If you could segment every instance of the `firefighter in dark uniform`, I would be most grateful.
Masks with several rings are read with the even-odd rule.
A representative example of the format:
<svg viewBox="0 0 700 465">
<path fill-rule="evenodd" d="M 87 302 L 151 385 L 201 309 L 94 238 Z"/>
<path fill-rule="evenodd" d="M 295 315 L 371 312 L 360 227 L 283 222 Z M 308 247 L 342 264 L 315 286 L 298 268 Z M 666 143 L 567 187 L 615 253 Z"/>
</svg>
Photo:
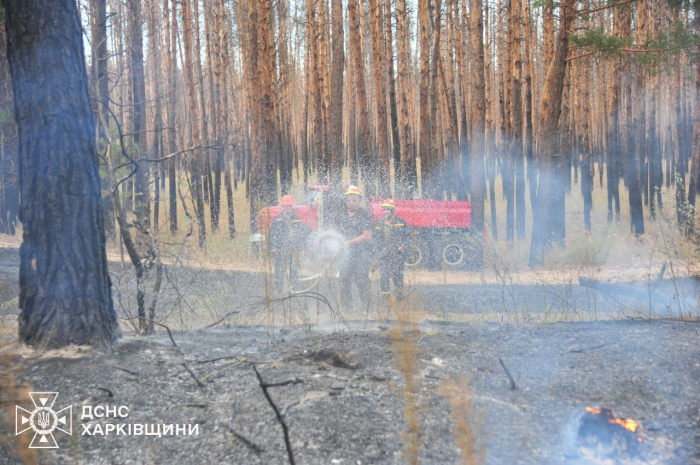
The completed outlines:
<svg viewBox="0 0 700 465">
<path fill-rule="evenodd" d="M 295 279 L 298 272 L 297 264 L 294 263 L 294 252 L 303 248 L 303 242 L 308 231 L 306 226 L 301 220 L 293 211 L 294 204 L 292 195 L 284 195 L 281 200 L 282 212 L 273 219 L 270 231 L 270 246 L 274 262 L 274 287 L 277 292 L 282 291 L 282 287 L 286 272 L 289 271 L 290 279 Z"/>
<path fill-rule="evenodd" d="M 404 268 L 405 254 L 409 244 L 410 236 L 410 230 L 405 220 L 395 215 L 395 201 L 387 198 L 381 205 L 384 217 L 376 222 L 373 235 L 376 246 L 380 275 L 380 285 L 381 295 L 388 298 L 391 294 L 390 289 L 390 279 L 394 284 L 396 298 L 401 298 L 403 293 L 404 277 Z"/>
<path fill-rule="evenodd" d="M 368 210 L 361 205 L 363 194 L 360 188 L 350 185 L 345 193 L 346 211 L 337 218 L 336 229 L 346 239 L 345 244 L 344 262 L 341 268 L 339 277 L 341 294 L 341 303 L 347 307 L 351 307 L 352 297 L 352 283 L 355 283 L 363 305 L 368 308 L 370 302 L 369 273 L 371 261 L 372 215 Z"/>
</svg>

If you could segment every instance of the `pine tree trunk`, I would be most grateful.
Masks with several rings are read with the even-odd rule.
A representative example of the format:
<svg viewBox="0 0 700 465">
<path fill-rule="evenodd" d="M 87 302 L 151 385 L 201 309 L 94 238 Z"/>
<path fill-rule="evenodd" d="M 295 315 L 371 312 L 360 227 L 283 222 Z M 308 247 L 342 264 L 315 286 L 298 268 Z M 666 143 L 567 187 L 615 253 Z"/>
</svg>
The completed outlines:
<svg viewBox="0 0 700 465">
<path fill-rule="evenodd" d="M 411 91 L 410 73 L 411 63 L 409 37 L 409 22 L 405 0 L 397 0 L 397 47 L 398 53 L 397 57 L 398 71 L 399 103 L 399 136 L 401 143 L 401 159 L 399 170 L 400 176 L 397 185 L 399 189 L 395 195 L 400 198 L 412 198 L 417 192 L 416 161 L 414 155 L 413 138 L 410 121 L 409 95 Z"/>
<path fill-rule="evenodd" d="M 98 162 L 83 46 L 82 30 L 75 1 L 69 0 L 46 2 L 34 0 L 4 0 L 9 61 L 15 102 L 15 120 L 18 124 L 21 198 L 20 216 L 23 226 L 23 240 L 20 250 L 20 296 L 19 337 L 22 342 L 44 348 L 53 348 L 73 344 L 109 344 L 121 335 L 113 304 L 107 262 Z"/>
<path fill-rule="evenodd" d="M 429 4 L 429 0 L 418 0 L 418 10 L 420 34 L 420 76 L 419 99 L 419 126 L 420 126 L 418 155 L 420 158 L 420 173 L 421 175 L 418 187 L 422 192 L 424 198 L 430 194 L 430 189 L 421 188 L 427 186 L 426 179 L 431 170 L 432 161 L 431 160 L 431 126 L 429 100 L 430 70 L 430 56 L 428 26 Z"/>
<path fill-rule="evenodd" d="M 483 246 L 485 186 L 484 165 L 484 145 L 486 102 L 485 91 L 483 25 L 481 0 L 470 0 L 470 15 L 469 42 L 471 50 L 471 59 L 472 77 L 471 81 L 472 111 L 470 120 L 472 137 L 470 142 L 471 164 L 471 226 L 474 248 L 473 261 L 477 269 L 482 269 L 484 264 Z"/>
<path fill-rule="evenodd" d="M 569 25 L 575 10 L 575 0 L 569 0 L 560 7 L 561 15 L 560 27 L 557 36 L 555 53 L 544 83 L 542 103 L 540 112 L 541 126 L 541 147 L 539 151 L 540 161 L 540 180 L 538 190 L 537 210 L 533 216 L 539 220 L 534 221 L 530 254 L 530 266 L 543 263 L 545 253 L 554 238 L 557 220 L 554 216 L 561 214 L 557 210 L 564 197 L 564 183 L 561 177 L 563 173 L 561 168 L 563 157 L 558 154 L 558 133 L 567 62 L 569 35 Z"/>
<path fill-rule="evenodd" d="M 371 19 L 370 23 L 372 46 L 372 62 L 377 112 L 377 148 L 379 192 L 380 197 L 385 198 L 390 196 L 389 171 L 389 152 L 387 138 L 386 83 L 386 75 L 384 59 L 385 53 L 385 40 L 382 25 L 382 5 L 379 0 L 369 0 L 369 7 Z"/>
<path fill-rule="evenodd" d="M 385 0 L 384 5 L 384 12 L 385 34 L 386 41 L 385 50 L 386 55 L 385 59 L 387 74 L 387 80 L 389 96 L 389 111 L 391 131 L 391 161 L 393 159 L 395 187 L 401 183 L 400 162 L 401 158 L 399 129 L 398 124 L 398 114 L 396 94 L 396 85 L 394 69 L 393 35 L 391 17 L 392 19 L 391 0 Z M 390 183 L 389 170 L 387 170 L 387 185 L 390 194 Z M 390 160 L 388 166 L 392 165 Z"/>
<path fill-rule="evenodd" d="M 175 153 L 177 149 L 175 126 L 175 105 L 176 95 L 175 91 L 176 87 L 175 81 L 176 61 L 176 48 L 178 32 L 177 23 L 177 5 L 176 0 L 172 0 L 171 17 L 169 15 L 168 4 L 169 0 L 163 0 L 164 4 L 164 13 L 165 23 L 164 28 L 166 35 L 166 50 L 164 51 L 166 55 L 166 65 L 168 76 L 168 101 L 167 114 L 168 136 L 168 149 L 169 153 Z M 177 233 L 177 190 L 176 169 L 177 157 L 173 157 L 167 161 L 169 212 L 170 233 Z"/>
<path fill-rule="evenodd" d="M 190 124 L 192 135 L 192 143 L 194 147 L 193 155 L 189 161 L 192 180 L 192 194 L 194 198 L 198 228 L 198 244 L 201 249 L 205 248 L 206 240 L 206 233 L 203 197 L 199 164 L 202 156 L 200 126 L 195 120 L 198 114 L 197 100 L 195 94 L 195 79 L 193 69 L 195 65 L 193 54 L 192 10 L 189 0 L 181 0 L 181 11 L 183 27 L 183 34 L 185 61 L 185 81 L 187 90 L 186 95 L 190 113 Z"/>
<path fill-rule="evenodd" d="M 142 9 L 141 0 L 128 0 L 128 6 L 129 32 L 131 48 L 130 47 L 131 79 L 133 102 L 133 140 L 138 152 L 137 161 L 139 161 L 134 183 L 135 195 L 135 210 L 138 221 L 146 228 L 150 228 L 150 196 L 149 175 L 150 167 L 148 162 L 140 162 L 140 160 L 148 159 L 146 139 L 146 104 L 143 50 L 142 19 Z"/>
<path fill-rule="evenodd" d="M 344 70 L 345 57 L 344 52 L 344 39 L 342 5 L 341 0 L 332 0 L 332 20 L 333 24 L 332 47 L 331 105 L 330 110 L 330 152 L 329 183 L 330 187 L 328 209 L 331 223 L 335 222 L 337 215 L 341 213 L 342 200 L 345 193 L 341 192 L 343 159 L 343 104 Z"/>
<path fill-rule="evenodd" d="M 359 118 L 359 137 L 357 147 L 357 158 L 359 162 L 360 170 L 365 181 L 365 186 L 368 190 L 367 194 L 370 195 L 368 186 L 373 186 L 376 178 L 376 173 L 373 167 L 373 161 L 370 155 L 370 143 L 369 120 L 365 80 L 365 71 L 364 60 L 361 50 L 361 40 L 359 12 L 357 8 L 357 0 L 348 0 L 348 10 L 351 47 L 353 56 L 355 81 Z"/>
</svg>

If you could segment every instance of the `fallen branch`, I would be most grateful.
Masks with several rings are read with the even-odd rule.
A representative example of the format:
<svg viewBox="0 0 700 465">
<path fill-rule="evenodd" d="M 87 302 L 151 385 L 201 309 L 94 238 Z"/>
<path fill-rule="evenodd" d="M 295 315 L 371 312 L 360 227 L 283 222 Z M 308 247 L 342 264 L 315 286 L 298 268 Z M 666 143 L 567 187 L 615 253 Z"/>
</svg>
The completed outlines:
<svg viewBox="0 0 700 465">
<path fill-rule="evenodd" d="M 206 374 L 202 379 L 202 381 L 206 381 L 213 376 L 219 374 L 228 369 L 240 365 L 245 362 L 245 359 L 237 361 L 228 363 L 223 365 L 222 368 L 213 371 Z"/>
<path fill-rule="evenodd" d="M 251 448 L 254 452 L 259 453 L 264 452 L 264 447 L 259 445 L 252 440 L 248 438 L 244 435 L 236 430 L 228 424 L 223 425 L 236 437 L 242 441 L 246 445 Z"/>
<path fill-rule="evenodd" d="M 505 374 L 506 374 L 510 381 L 510 390 L 513 391 L 517 389 L 516 383 L 510 373 L 502 359 L 499 356 L 499 361 L 504 370 Z"/>
<path fill-rule="evenodd" d="M 240 355 L 227 355 L 225 356 L 218 357 L 211 359 L 207 359 L 203 360 L 195 361 L 195 363 L 209 363 L 223 360 L 232 359 L 236 359 L 242 361 L 240 362 L 245 362 L 252 365 L 257 364 L 273 364 L 277 362 L 272 360 L 268 361 L 262 360 L 251 360 L 245 357 L 241 357 Z M 280 361 L 292 359 L 291 357 L 287 358 Z"/>
<path fill-rule="evenodd" d="M 240 311 L 236 311 L 226 314 L 225 316 L 213 323 L 204 327 L 203 329 L 207 329 L 213 327 L 217 325 L 226 319 L 230 316 L 240 313 Z"/>
<path fill-rule="evenodd" d="M 199 379 L 196 375 L 189 367 L 186 363 L 182 363 L 183 366 L 188 372 L 196 382 L 199 387 L 205 387 L 205 385 Z"/>
<path fill-rule="evenodd" d="M 139 372 L 135 372 L 125 368 L 117 366 L 114 366 L 115 369 L 128 373 L 135 376 L 139 376 Z"/>
<path fill-rule="evenodd" d="M 298 400 L 289 404 L 288 404 L 283 408 L 281 413 L 282 417 L 285 417 L 289 409 L 301 403 Z"/>
<path fill-rule="evenodd" d="M 274 410 L 278 421 L 281 425 L 283 430 L 285 444 L 290 464 L 295 465 L 293 453 L 289 437 L 288 428 L 285 421 L 278 408 L 270 396 L 267 390 L 269 387 L 286 385 L 291 383 L 302 382 L 297 378 L 281 383 L 266 384 L 263 380 L 255 365 L 252 366 L 259 381 L 259 384 L 268 402 Z"/>
<path fill-rule="evenodd" d="M 137 319 L 146 320 L 152 322 L 152 323 L 161 327 L 165 328 L 172 342 L 173 346 L 178 347 L 179 349 L 179 347 L 176 343 L 168 326 L 158 322 L 152 319 L 143 317 L 135 316 L 137 317 L 132 317 L 120 318 L 123 320 L 128 320 Z"/>
<path fill-rule="evenodd" d="M 572 347 L 565 351 L 567 353 L 581 353 L 597 349 L 604 347 L 608 345 L 607 343 L 603 343 L 598 345 L 584 348 L 578 348 Z"/>
<path fill-rule="evenodd" d="M 114 397 L 114 395 L 112 391 L 106 388 L 101 387 L 97 387 L 97 389 L 102 391 L 106 393 L 107 393 L 108 397 Z"/>
</svg>

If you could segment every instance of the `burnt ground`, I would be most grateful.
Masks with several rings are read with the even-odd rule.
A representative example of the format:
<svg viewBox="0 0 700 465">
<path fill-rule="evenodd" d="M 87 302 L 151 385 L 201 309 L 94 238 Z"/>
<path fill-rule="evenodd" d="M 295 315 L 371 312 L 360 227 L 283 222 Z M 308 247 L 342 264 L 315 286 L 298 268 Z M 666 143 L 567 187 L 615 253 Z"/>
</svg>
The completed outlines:
<svg viewBox="0 0 700 465">
<path fill-rule="evenodd" d="M 0 354 L 5 381 L 0 382 L 0 403 L 4 406 L 0 420 L 0 464 L 38 458 L 40 463 L 156 463 L 179 464 L 206 463 L 275 464 L 287 461 L 281 428 L 259 385 L 250 362 L 255 362 L 265 382 L 299 381 L 269 390 L 273 400 L 284 411 L 296 463 L 404 463 L 407 400 L 405 374 L 400 370 L 401 344 L 392 341 L 394 320 L 379 325 L 370 315 L 363 321 L 330 322 L 280 327 L 285 308 L 271 306 L 278 327 L 247 325 L 265 315 L 266 309 L 250 310 L 260 297 L 261 276 L 251 273 L 183 269 L 176 282 L 191 295 L 189 312 L 206 312 L 205 324 L 237 308 L 243 313 L 230 318 L 231 327 L 174 331 L 175 348 L 165 332 L 146 338 L 128 333 L 109 351 L 73 347 L 39 354 L 12 342 L 11 330 Z M 414 286 L 411 292 L 420 299 L 421 314 L 438 317 L 448 309 L 451 315 L 499 312 L 501 322 L 441 322 L 423 318 L 416 331 L 410 333 L 419 352 L 413 359 L 421 463 L 458 463 L 462 453 L 457 445 L 471 434 L 455 425 L 452 415 L 469 419 L 471 433 L 486 455 L 486 464 L 601 464 L 605 463 L 700 464 L 700 323 L 672 320 L 562 321 L 544 324 L 531 323 L 530 312 L 550 311 L 554 322 L 568 311 L 571 318 L 620 317 L 619 309 L 637 296 L 630 293 L 623 298 L 574 285 Z M 42 451 L 35 457 L 16 447 L 13 412 L 18 396 L 15 386 L 25 386 L 34 391 L 59 391 L 57 407 L 73 406 L 73 437 L 57 432 L 58 450 Z M 618 416 L 636 419 L 640 425 L 641 457 L 606 461 L 578 448 L 573 434 L 585 406 L 609 407 Z M 82 436 L 81 408 L 85 405 L 129 406 L 129 418 L 92 421 L 104 424 L 199 424 L 199 436 Z M 3 321 L 13 320 L 17 310 L 9 298 L 17 288 L 17 252 L 0 248 L 0 277 L 5 281 Z M 470 393 L 458 408 L 449 402 L 455 392 Z M 663 313 L 675 300 L 671 298 L 648 313 Z M 514 391 L 498 359 L 502 360 L 517 384 Z M 582 310 L 578 303 L 594 302 L 596 312 Z M 205 384 L 200 388 L 183 363 Z M 444 388 L 456 382 L 457 390 Z M 296 312 L 317 310 L 299 307 Z"/>
<path fill-rule="evenodd" d="M 127 336 L 108 353 L 78 347 L 39 355 L 23 348 L 16 363 L 23 369 L 17 380 L 37 390 L 58 390 L 60 407 L 72 403 L 74 411 L 74 437 L 57 434 L 60 450 L 39 453 L 40 463 L 166 463 L 170 464 L 213 463 L 270 464 L 286 462 L 282 431 L 264 397 L 251 366 L 242 359 L 255 362 L 267 383 L 298 379 L 302 382 L 269 389 L 275 402 L 285 412 L 296 463 L 404 463 L 402 433 L 408 429 L 404 414 L 406 402 L 404 375 L 399 371 L 389 332 L 378 330 L 308 333 L 299 329 L 288 329 L 271 340 L 267 327 L 174 332 L 177 349 L 165 334 L 142 338 Z M 487 464 L 551 464 L 616 463 L 575 458 L 575 442 L 568 436 L 575 427 L 576 417 L 586 405 L 609 407 L 618 415 L 639 421 L 643 459 L 618 463 L 700 464 L 700 324 L 663 321 L 628 321 L 532 325 L 425 323 L 415 335 L 419 354 L 415 358 L 421 463 L 457 463 L 459 458 L 448 401 L 441 395 L 441 384 L 451 381 L 471 387 L 472 418 L 480 420 L 472 431 L 485 447 Z M 198 423 L 198 437 L 79 436 L 81 405 L 129 406 L 129 417 L 109 423 Z M 6 455 L 13 444 L 11 422 L 4 422 L 2 430 Z M 503 360 L 517 384 L 513 391 L 498 358 Z M 184 361 L 204 384 L 201 388 L 183 366 Z M 208 362 L 204 361 L 228 355 L 240 357 Z"/>
</svg>

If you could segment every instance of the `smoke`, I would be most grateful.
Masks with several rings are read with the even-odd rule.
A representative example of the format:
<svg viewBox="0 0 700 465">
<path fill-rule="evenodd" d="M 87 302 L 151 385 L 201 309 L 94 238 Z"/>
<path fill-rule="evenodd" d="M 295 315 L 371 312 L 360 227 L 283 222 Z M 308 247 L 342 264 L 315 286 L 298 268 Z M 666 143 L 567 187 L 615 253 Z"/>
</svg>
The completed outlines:
<svg viewBox="0 0 700 465">
<path fill-rule="evenodd" d="M 345 259 L 346 250 L 344 245 L 345 239 L 342 235 L 334 231 L 324 230 L 315 233 L 310 238 L 303 262 L 303 268 L 305 271 L 317 274 L 322 273 L 332 268 L 339 269 L 342 265 Z"/>
</svg>

